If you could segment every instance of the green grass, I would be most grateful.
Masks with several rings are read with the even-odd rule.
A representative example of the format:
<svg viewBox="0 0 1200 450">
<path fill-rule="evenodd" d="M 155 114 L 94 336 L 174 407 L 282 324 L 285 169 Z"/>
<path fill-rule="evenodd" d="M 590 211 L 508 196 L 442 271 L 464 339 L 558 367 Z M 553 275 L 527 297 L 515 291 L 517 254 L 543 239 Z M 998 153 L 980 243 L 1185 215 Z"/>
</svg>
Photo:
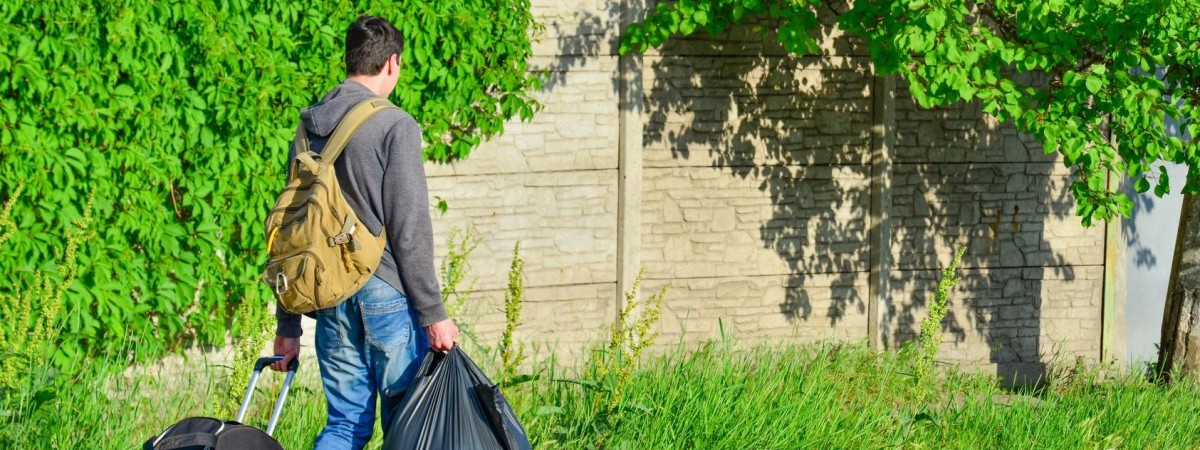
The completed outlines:
<svg viewBox="0 0 1200 450">
<path fill-rule="evenodd" d="M 599 441 L 605 448 L 819 449 L 952 448 L 1073 449 L 1112 448 L 1149 449 L 1200 448 L 1200 386 L 1192 379 L 1161 387 L 1133 377 L 1110 378 L 1100 383 L 1084 375 L 1051 383 L 1050 387 L 1020 395 L 1002 391 L 992 377 L 948 371 L 924 386 L 910 374 L 911 351 L 876 353 L 860 345 L 830 344 L 739 349 L 715 342 L 690 351 L 676 350 L 649 359 L 633 375 L 616 413 L 607 412 L 608 393 L 585 374 L 593 373 L 585 362 L 569 370 L 543 370 L 537 380 L 513 386 L 507 393 L 537 448 L 593 448 Z M 33 377 L 41 389 L 25 390 L 6 399 L 0 429 L 0 448 L 138 448 L 146 438 L 184 416 L 212 414 L 230 369 L 192 360 L 183 375 L 167 373 L 184 367 L 156 367 L 128 370 L 119 361 L 95 361 L 73 380 Z M 324 421 L 324 401 L 315 367 L 305 366 L 292 390 L 277 436 L 287 448 L 308 449 Z M 249 423 L 262 426 L 281 375 L 265 375 Z M 41 403 L 31 415 L 28 411 L 38 402 L 27 393 L 41 391 Z M 927 403 L 913 401 L 923 389 Z"/>
</svg>

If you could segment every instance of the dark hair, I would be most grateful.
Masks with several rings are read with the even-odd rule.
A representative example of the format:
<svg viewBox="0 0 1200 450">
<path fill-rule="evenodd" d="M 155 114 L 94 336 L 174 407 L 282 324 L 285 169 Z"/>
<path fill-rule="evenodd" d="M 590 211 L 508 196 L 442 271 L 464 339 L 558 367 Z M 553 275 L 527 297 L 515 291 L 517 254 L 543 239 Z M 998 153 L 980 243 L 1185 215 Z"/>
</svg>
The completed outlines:
<svg viewBox="0 0 1200 450">
<path fill-rule="evenodd" d="M 362 75 L 376 75 L 381 71 L 390 56 L 395 53 L 398 57 L 402 52 L 404 44 L 402 33 L 386 20 L 379 17 L 368 15 L 363 15 L 347 28 L 345 46 L 345 59 L 347 76 Z"/>
</svg>

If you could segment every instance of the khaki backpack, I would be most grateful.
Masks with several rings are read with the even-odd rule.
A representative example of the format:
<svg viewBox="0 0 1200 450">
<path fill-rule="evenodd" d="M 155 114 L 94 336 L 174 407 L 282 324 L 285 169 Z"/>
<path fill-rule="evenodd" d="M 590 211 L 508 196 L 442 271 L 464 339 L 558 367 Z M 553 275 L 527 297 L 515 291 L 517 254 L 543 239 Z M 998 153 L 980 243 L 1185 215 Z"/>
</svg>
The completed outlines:
<svg viewBox="0 0 1200 450">
<path fill-rule="evenodd" d="M 382 110 L 395 107 L 384 98 L 372 98 L 359 103 L 341 119 L 321 154 L 312 153 L 303 123 L 297 128 L 295 137 L 296 155 L 290 168 L 287 186 L 268 215 L 265 224 L 269 257 L 262 278 L 272 289 L 283 308 L 291 313 L 302 314 L 335 306 L 354 294 L 369 280 L 379 264 L 386 242 L 386 235 L 374 236 L 360 222 L 342 194 L 335 172 L 334 163 L 354 133 L 371 115 Z"/>
</svg>

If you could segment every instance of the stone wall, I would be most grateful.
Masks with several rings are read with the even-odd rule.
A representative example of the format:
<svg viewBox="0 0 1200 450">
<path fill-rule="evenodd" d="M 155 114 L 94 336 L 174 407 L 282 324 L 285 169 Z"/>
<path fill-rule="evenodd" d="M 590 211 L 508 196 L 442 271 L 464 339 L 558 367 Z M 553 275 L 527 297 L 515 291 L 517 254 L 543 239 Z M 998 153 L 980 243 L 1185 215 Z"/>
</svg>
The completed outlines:
<svg viewBox="0 0 1200 450">
<path fill-rule="evenodd" d="M 962 279 L 955 293 L 941 358 L 966 363 L 994 363 L 1002 375 L 1018 371 L 1036 377 L 1042 368 L 1038 363 L 1051 358 L 1099 357 L 1101 349 L 1101 304 L 1104 279 L 1105 227 L 1083 228 L 1074 213 L 1074 201 L 1069 193 L 1070 173 L 1055 155 L 1046 156 L 1038 143 L 982 114 L 977 104 L 933 111 L 919 109 L 901 88 L 896 103 L 896 144 L 892 178 L 892 240 L 890 252 L 896 258 L 883 328 L 895 343 L 913 338 L 924 312 L 924 302 L 936 289 L 939 267 L 945 266 L 958 247 L 967 246 Z"/>
<path fill-rule="evenodd" d="M 437 262 L 446 257 L 448 233 L 454 228 L 473 228 L 480 243 L 469 260 L 475 291 L 464 317 L 486 344 L 494 344 L 504 327 L 503 295 L 515 243 L 520 242 L 526 277 L 526 305 L 516 339 L 570 356 L 601 338 L 617 307 L 616 285 L 618 130 L 617 93 L 614 86 L 617 75 L 617 60 L 612 47 L 616 37 L 615 11 L 610 3 L 591 1 L 534 1 L 533 10 L 546 24 L 546 33 L 535 47 L 533 66 L 548 73 L 546 89 L 537 96 L 545 107 L 529 122 L 508 122 L 503 136 L 481 145 L 464 161 L 450 165 L 426 164 L 430 192 L 450 205 L 444 217 L 433 211 Z"/>
<path fill-rule="evenodd" d="M 966 104 L 933 112 L 916 108 L 903 87 L 880 91 L 864 48 L 837 29 L 831 11 L 823 11 L 822 56 L 791 58 L 770 37 L 751 26 L 736 27 L 721 36 L 678 39 L 641 57 L 615 55 L 623 9 L 634 3 L 535 0 L 534 9 L 548 25 L 534 64 L 549 71 L 548 87 L 539 94 L 546 107 L 530 123 L 508 123 L 505 135 L 476 149 L 467 160 L 451 165 L 427 165 L 431 193 L 449 202 L 449 212 L 435 216 L 439 261 L 446 253 L 446 235 L 452 227 L 474 227 L 482 243 L 471 259 L 477 292 L 466 318 L 488 343 L 502 330 L 503 289 L 514 243 L 520 240 L 526 264 L 528 302 L 517 339 L 572 356 L 601 339 L 617 312 L 630 266 L 645 267 L 644 293 L 669 285 L 662 325 L 663 343 L 691 343 L 733 335 L 745 341 L 873 340 L 894 347 L 913 337 L 941 268 L 961 245 L 969 248 L 948 320 L 941 359 L 1006 371 L 1006 365 L 1039 365 L 1053 354 L 1099 359 L 1105 263 L 1105 227 L 1083 229 L 1074 215 L 1067 168 L 1032 142 Z M 872 280 L 884 288 L 873 298 Z M 874 211 L 871 202 L 890 198 Z"/>
</svg>

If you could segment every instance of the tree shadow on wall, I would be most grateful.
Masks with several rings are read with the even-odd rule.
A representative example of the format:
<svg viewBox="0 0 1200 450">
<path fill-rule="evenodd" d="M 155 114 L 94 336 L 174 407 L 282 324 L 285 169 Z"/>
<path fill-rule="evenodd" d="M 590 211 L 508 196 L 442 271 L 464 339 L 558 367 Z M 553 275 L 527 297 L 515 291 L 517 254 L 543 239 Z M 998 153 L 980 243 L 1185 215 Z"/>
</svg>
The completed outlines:
<svg viewBox="0 0 1200 450">
<path fill-rule="evenodd" d="M 870 248 L 871 222 L 871 128 L 874 115 L 870 61 L 863 46 L 836 31 L 836 16 L 847 9 L 844 2 L 827 2 L 821 6 L 819 40 L 833 50 L 820 57 L 790 58 L 763 27 L 770 29 L 770 22 L 735 27 L 716 37 L 674 38 L 656 55 L 646 56 L 645 106 L 648 118 L 644 132 L 646 180 L 677 175 L 703 182 L 707 176 L 691 168 L 708 166 L 751 184 L 769 197 L 769 206 L 733 196 L 697 200 L 682 190 L 664 192 L 661 201 L 678 204 L 682 232 L 723 235 L 736 242 L 742 222 L 767 208 L 769 217 L 755 223 L 761 247 L 775 251 L 785 265 L 775 269 L 710 250 L 721 242 L 696 242 L 675 261 L 665 255 L 663 264 L 705 262 L 716 265 L 725 277 L 785 275 L 785 295 L 777 310 L 794 327 L 846 326 L 845 319 L 856 316 L 850 337 L 865 336 L 871 251 L 889 251 L 893 261 L 883 305 L 882 338 L 892 347 L 914 338 L 928 298 L 936 291 L 938 272 L 961 244 L 969 248 L 959 272 L 965 276 L 952 299 L 952 311 L 942 325 L 949 334 L 948 359 L 995 362 L 1004 377 L 1029 380 L 1042 375 L 1041 357 L 1058 349 L 1042 347 L 1042 319 L 1065 319 L 1081 328 L 1099 322 L 1099 305 L 1092 305 L 1098 318 L 1073 321 L 1066 312 L 1080 302 L 1098 301 L 1099 295 L 1090 295 L 1097 284 L 1078 286 L 1072 265 L 1092 263 L 1067 254 L 1092 245 L 1089 233 L 1054 235 L 1047 231 L 1080 228 L 1066 189 L 1067 174 L 1033 142 L 985 118 L 975 104 L 934 111 L 917 110 L 897 88 L 896 144 L 887 249 Z M 696 212 L 696 207 L 731 212 L 739 218 L 733 227 Z M 1065 299 L 1050 291 L 1061 288 L 1087 291 Z M 643 237 L 652 248 L 662 239 L 652 232 Z"/>
<path fill-rule="evenodd" d="M 620 25 L 621 4 L 611 0 L 603 3 L 603 16 L 590 11 L 576 11 L 567 16 L 555 16 L 541 18 L 546 22 L 548 34 L 555 39 L 557 54 L 547 68 L 548 76 L 544 85 L 545 90 L 550 91 L 559 86 L 567 84 L 567 75 L 571 70 L 586 69 L 598 70 L 598 58 L 602 56 L 616 55 L 619 45 L 619 37 L 614 32 Z M 617 93 L 619 88 L 619 80 L 615 71 L 611 80 L 613 93 Z"/>
<path fill-rule="evenodd" d="M 1086 232 L 1073 215 L 1074 203 L 1067 190 L 1069 175 L 1053 157 L 1044 155 L 1038 142 L 984 116 L 978 103 L 933 110 L 918 109 L 903 85 L 897 87 L 896 150 L 892 173 L 891 236 L 894 267 L 889 279 L 892 301 L 887 303 L 880 334 L 896 343 L 914 339 L 928 301 L 936 291 L 941 271 L 957 248 L 968 247 L 959 274 L 963 277 L 950 299 L 969 315 L 965 324 L 987 347 L 959 336 L 949 346 L 951 352 L 962 352 L 958 359 L 969 361 L 987 360 L 997 365 L 998 374 L 1015 383 L 1035 382 L 1045 374 L 1044 360 L 1087 353 L 1080 339 L 1089 327 L 1098 327 L 1103 254 L 1103 233 Z M 1042 329 L 1043 320 L 1053 320 L 1059 329 Z M 1086 342 L 1099 346 L 1098 328 L 1094 341 Z M 1059 342 L 1074 339 L 1064 347 Z"/>
<path fill-rule="evenodd" d="M 1138 220 L 1122 220 L 1121 234 L 1126 246 L 1126 252 L 1135 252 L 1135 265 L 1140 268 L 1147 269 L 1154 269 L 1158 264 L 1158 259 L 1151 248 L 1142 242 Z M 1154 197 L 1137 193 L 1131 183 L 1125 182 L 1122 187 L 1123 192 L 1133 201 L 1133 207 L 1130 214 L 1131 218 L 1153 214 L 1157 206 L 1158 200 Z"/>
<path fill-rule="evenodd" d="M 684 192 L 666 192 L 662 201 L 680 204 L 684 231 L 710 234 L 728 231 L 732 243 L 743 233 L 780 256 L 783 264 L 766 268 L 752 257 L 748 260 L 694 248 L 675 258 L 712 263 L 718 277 L 786 276 L 783 301 L 776 310 L 794 327 L 816 319 L 835 327 L 849 316 L 865 326 L 869 253 L 867 248 L 870 198 L 871 90 L 870 66 L 865 58 L 789 57 L 768 30 L 776 25 L 765 21 L 733 27 L 718 37 L 676 38 L 666 44 L 657 55 L 646 56 L 645 109 L 648 115 L 644 132 L 646 178 L 651 179 L 662 173 L 696 179 L 697 167 L 714 167 L 741 180 L 734 186 L 755 188 L 769 197 L 761 206 L 743 198 L 692 199 Z M 729 230 L 697 213 L 698 221 L 688 218 L 689 207 L 723 211 L 754 222 Z M 834 32 L 831 20 L 819 32 L 828 39 Z M 841 38 L 833 47 L 845 51 L 852 44 Z"/>
</svg>

